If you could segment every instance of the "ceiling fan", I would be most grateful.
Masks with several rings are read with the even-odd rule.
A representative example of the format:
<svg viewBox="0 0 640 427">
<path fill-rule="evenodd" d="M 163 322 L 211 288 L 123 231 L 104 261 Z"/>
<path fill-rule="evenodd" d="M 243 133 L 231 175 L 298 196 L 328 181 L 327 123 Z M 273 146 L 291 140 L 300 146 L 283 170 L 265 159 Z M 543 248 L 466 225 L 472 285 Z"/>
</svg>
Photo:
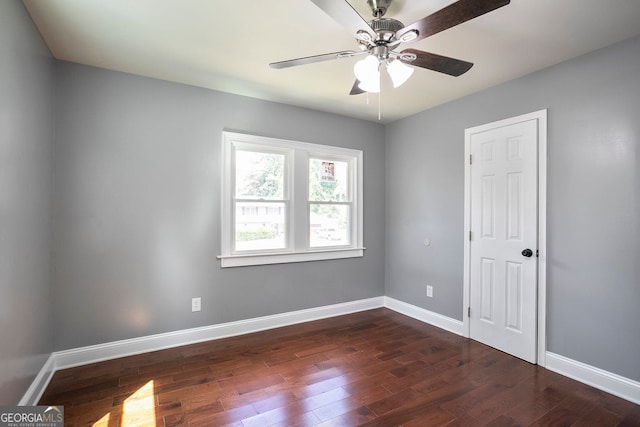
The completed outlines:
<svg viewBox="0 0 640 427">
<path fill-rule="evenodd" d="M 395 50 L 400 44 L 415 42 L 507 5 L 511 0 L 459 0 L 428 16 L 408 26 L 395 19 L 383 17 L 393 0 L 366 0 L 373 13 L 373 20 L 367 23 L 346 0 L 310 0 L 354 35 L 361 51 L 348 50 L 287 60 L 269 64 L 272 68 L 279 69 L 329 60 L 364 55 L 368 55 L 354 65 L 356 80 L 351 90 L 350 96 L 367 92 L 378 93 L 380 89 L 380 70 L 384 66 L 392 81 L 394 87 L 398 87 L 410 77 L 414 69 L 406 65 L 428 69 L 453 76 L 462 75 L 472 67 L 472 63 L 415 49 L 405 49 L 399 52 Z"/>
</svg>

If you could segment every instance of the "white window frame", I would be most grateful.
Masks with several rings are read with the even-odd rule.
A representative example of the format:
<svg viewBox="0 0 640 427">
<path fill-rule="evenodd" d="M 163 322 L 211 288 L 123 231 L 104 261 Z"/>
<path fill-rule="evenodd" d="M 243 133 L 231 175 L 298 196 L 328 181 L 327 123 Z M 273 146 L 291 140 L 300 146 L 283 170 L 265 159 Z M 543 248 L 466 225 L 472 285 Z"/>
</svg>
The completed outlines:
<svg viewBox="0 0 640 427">
<path fill-rule="evenodd" d="M 221 267 L 233 267 L 362 257 L 364 253 L 363 240 L 363 152 L 359 150 L 273 138 L 227 131 L 222 131 L 221 253 L 218 257 L 221 261 Z M 285 154 L 285 180 L 284 184 L 285 216 L 287 235 L 285 249 L 242 251 L 235 251 L 235 211 L 235 149 L 242 149 Z M 350 226 L 350 245 L 310 248 L 309 235 L 309 219 L 310 203 L 308 193 L 309 184 L 308 179 L 310 158 L 344 161 L 349 162 L 349 191 L 351 195 Z"/>
</svg>

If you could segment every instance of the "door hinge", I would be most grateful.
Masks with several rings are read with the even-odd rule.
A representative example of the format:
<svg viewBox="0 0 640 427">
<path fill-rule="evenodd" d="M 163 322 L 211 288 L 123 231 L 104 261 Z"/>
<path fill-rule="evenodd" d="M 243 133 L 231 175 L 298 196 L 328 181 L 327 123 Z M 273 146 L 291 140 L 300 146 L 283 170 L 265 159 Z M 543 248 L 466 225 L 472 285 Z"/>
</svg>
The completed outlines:
<svg viewBox="0 0 640 427">
<path fill-rule="evenodd" d="M 472 165 L 472 154 L 470 154 L 469 157 L 469 164 Z"/>
<path fill-rule="evenodd" d="M 471 315 L 471 309 L 472 308 L 468 307 L 467 314 L 467 315 L 470 319 Z"/>
<path fill-rule="evenodd" d="M 468 237 L 470 242 L 472 239 L 472 232 L 470 229 L 469 234 L 469 236 Z"/>
<path fill-rule="evenodd" d="M 536 250 L 536 257 L 539 257 L 539 250 Z"/>
</svg>

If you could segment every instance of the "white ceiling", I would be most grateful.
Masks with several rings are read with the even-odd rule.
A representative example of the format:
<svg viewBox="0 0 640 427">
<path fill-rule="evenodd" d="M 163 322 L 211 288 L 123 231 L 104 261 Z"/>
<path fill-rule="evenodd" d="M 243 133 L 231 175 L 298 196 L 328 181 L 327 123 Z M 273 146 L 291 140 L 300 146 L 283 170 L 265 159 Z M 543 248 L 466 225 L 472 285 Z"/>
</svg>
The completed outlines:
<svg viewBox="0 0 640 427">
<path fill-rule="evenodd" d="M 23 0 L 54 56 L 58 59 L 305 107 L 375 121 L 378 115 L 378 96 L 371 95 L 368 104 L 366 95 L 348 96 L 354 80 L 352 67 L 359 58 L 347 58 L 278 70 L 267 67 L 270 62 L 343 50 L 358 50 L 354 37 L 309 0 Z M 476 65 L 467 73 L 457 78 L 418 68 L 409 81 L 399 89 L 383 88 L 381 99 L 382 122 L 387 123 L 640 34 L 640 0 L 513 0 L 507 6 L 415 43 L 411 47 L 472 62 Z M 450 4 L 452 0 L 396 0 L 386 16 L 398 19 L 408 25 Z M 370 11 L 365 0 L 348 0 L 366 19 L 370 20 Z"/>
</svg>

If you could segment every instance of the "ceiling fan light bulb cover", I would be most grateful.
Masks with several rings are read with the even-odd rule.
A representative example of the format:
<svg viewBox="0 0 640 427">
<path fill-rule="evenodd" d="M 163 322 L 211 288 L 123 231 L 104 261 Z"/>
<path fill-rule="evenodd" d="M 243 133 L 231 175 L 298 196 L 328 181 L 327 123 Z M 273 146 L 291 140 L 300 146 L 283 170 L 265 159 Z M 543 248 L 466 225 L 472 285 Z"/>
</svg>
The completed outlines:
<svg viewBox="0 0 640 427">
<path fill-rule="evenodd" d="M 370 81 L 365 82 L 361 81 L 358 85 L 358 87 L 362 90 L 366 92 L 373 93 L 379 93 L 380 91 L 380 82 L 379 77 L 378 79 L 374 79 Z"/>
<path fill-rule="evenodd" d="M 390 75 L 394 88 L 397 88 L 403 84 L 410 78 L 414 71 L 413 67 L 408 66 L 398 60 L 393 60 L 387 67 L 388 74 Z"/>
<path fill-rule="evenodd" d="M 354 72 L 355 76 L 359 81 L 364 82 L 369 82 L 373 80 L 379 80 L 379 63 L 378 59 L 370 55 L 365 58 L 357 62 L 354 66 Z"/>
<path fill-rule="evenodd" d="M 373 40 L 372 36 L 366 31 L 362 30 L 359 30 L 356 34 L 356 38 L 360 40 L 369 43 L 367 42 L 372 42 Z"/>
<path fill-rule="evenodd" d="M 419 33 L 417 30 L 410 30 L 402 35 L 401 37 L 400 35 L 400 41 L 404 43 L 406 43 L 410 42 L 414 40 L 418 37 Z"/>
</svg>

